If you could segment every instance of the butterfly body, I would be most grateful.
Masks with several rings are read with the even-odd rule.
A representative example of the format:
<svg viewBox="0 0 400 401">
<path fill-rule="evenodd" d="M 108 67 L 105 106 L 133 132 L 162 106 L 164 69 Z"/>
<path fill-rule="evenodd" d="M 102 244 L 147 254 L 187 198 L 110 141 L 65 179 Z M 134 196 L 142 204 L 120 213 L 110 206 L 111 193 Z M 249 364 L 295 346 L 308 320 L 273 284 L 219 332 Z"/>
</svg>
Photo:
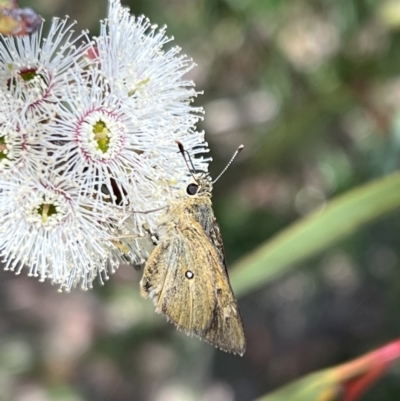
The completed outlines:
<svg viewBox="0 0 400 401">
<path fill-rule="evenodd" d="M 181 330 L 190 335 L 196 335 L 224 351 L 242 355 L 245 350 L 245 339 L 243 326 L 238 306 L 229 282 L 220 230 L 212 209 L 211 196 L 212 184 L 208 177 L 203 174 L 194 176 L 194 182 L 190 183 L 178 199 L 170 204 L 167 210 L 160 218 L 158 234 L 159 242 L 146 264 L 141 282 L 141 294 L 153 300 L 157 312 L 163 314 Z"/>
</svg>

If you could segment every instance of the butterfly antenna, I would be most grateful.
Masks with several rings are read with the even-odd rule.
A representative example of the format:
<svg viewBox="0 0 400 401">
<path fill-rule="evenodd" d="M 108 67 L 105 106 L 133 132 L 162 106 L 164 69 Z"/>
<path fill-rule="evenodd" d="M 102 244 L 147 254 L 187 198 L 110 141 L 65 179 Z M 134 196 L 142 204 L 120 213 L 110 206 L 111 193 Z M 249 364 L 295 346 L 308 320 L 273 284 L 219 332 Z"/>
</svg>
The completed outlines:
<svg viewBox="0 0 400 401">
<path fill-rule="evenodd" d="M 184 148 L 182 143 L 178 141 L 174 141 L 177 143 L 179 150 L 183 157 L 185 161 L 187 167 L 190 173 L 195 180 L 194 174 L 196 170 L 191 159 L 190 155 Z"/>
<path fill-rule="evenodd" d="M 244 148 L 244 146 L 242 143 L 237 149 L 226 166 L 222 171 L 217 177 L 217 178 L 213 180 L 212 184 L 213 184 L 219 180 L 220 178 L 226 171 L 230 166 L 234 160 L 238 155 Z"/>
</svg>

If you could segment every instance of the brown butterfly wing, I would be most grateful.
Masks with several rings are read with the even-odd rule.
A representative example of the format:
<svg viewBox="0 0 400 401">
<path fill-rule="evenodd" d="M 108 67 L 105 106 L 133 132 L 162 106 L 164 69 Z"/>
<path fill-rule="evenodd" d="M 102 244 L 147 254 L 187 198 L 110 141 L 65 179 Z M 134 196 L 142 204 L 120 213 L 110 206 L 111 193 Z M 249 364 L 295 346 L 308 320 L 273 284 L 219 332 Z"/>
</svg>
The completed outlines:
<svg viewBox="0 0 400 401">
<path fill-rule="evenodd" d="M 242 355 L 245 351 L 246 343 L 243 324 L 236 299 L 231 288 L 226 263 L 223 242 L 218 222 L 217 222 L 212 209 L 211 202 L 205 202 L 200 205 L 192 205 L 199 206 L 194 214 L 195 215 L 219 258 L 219 263 L 214 263 L 215 276 L 215 288 L 217 299 L 217 304 L 209 330 L 203 335 L 207 341 L 225 351 L 236 353 Z"/>
<path fill-rule="evenodd" d="M 141 284 L 141 292 L 143 296 L 151 298 L 156 306 L 156 311 L 163 314 L 181 330 L 189 334 L 194 334 L 200 336 L 208 329 L 211 323 L 216 304 L 216 296 L 212 286 L 215 280 L 215 273 L 213 269 L 208 267 L 210 263 L 208 252 L 204 244 L 204 240 L 201 228 L 194 220 L 193 225 L 188 229 L 180 230 L 175 227 L 168 230 L 168 236 L 160 242 L 146 263 Z"/>
<path fill-rule="evenodd" d="M 246 347 L 246 343 L 243 324 L 235 297 L 230 286 L 229 280 L 225 271 L 225 267 L 219 262 L 216 268 L 216 274 L 215 287 L 217 302 L 216 306 L 210 326 L 204 334 L 204 339 L 224 351 L 242 355 L 244 354 Z"/>
<path fill-rule="evenodd" d="M 141 285 L 142 296 L 153 298 L 157 312 L 165 314 L 179 329 L 189 334 L 194 334 L 204 339 L 213 345 L 225 351 L 241 354 L 245 352 L 245 339 L 243 326 L 236 301 L 229 283 L 225 268 L 218 251 L 213 245 L 199 223 L 192 219 L 188 224 L 182 224 L 168 230 L 170 235 L 158 245 L 150 257 L 146 264 Z"/>
</svg>

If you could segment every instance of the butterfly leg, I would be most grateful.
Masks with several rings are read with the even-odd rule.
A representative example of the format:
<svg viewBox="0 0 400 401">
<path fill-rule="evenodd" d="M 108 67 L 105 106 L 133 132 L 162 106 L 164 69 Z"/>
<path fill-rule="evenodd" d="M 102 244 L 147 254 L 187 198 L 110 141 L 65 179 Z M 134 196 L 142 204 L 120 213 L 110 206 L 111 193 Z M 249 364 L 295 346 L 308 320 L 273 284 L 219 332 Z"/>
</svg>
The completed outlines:
<svg viewBox="0 0 400 401">
<path fill-rule="evenodd" d="M 159 241 L 159 237 L 157 233 L 151 230 L 147 223 L 144 223 L 142 226 L 145 231 L 146 231 L 149 236 L 151 240 L 154 245 L 158 245 Z"/>
</svg>

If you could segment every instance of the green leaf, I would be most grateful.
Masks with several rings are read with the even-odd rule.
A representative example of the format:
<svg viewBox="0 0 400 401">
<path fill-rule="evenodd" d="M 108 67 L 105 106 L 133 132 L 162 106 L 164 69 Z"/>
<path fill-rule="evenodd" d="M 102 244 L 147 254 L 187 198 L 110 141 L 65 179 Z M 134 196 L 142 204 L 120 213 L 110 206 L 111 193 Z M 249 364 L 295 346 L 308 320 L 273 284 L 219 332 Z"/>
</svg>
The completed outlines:
<svg viewBox="0 0 400 401">
<path fill-rule="evenodd" d="M 237 296 L 245 294 L 263 285 L 278 275 L 285 273 L 299 263 L 331 246 L 339 240 L 357 231 L 364 225 L 391 213 L 400 208 L 400 174 L 396 173 L 350 191 L 343 195 L 330 201 L 324 210 L 315 212 L 311 215 L 295 223 L 243 258 L 235 265 L 230 274 L 232 285 Z"/>
<path fill-rule="evenodd" d="M 273 393 L 257 399 L 256 401 L 334 401 L 340 390 L 340 387 L 338 387 L 335 378 L 333 378 L 330 370 L 326 370 L 326 371 L 314 373 L 284 387 Z"/>
<path fill-rule="evenodd" d="M 339 399 L 344 401 L 357 400 L 379 379 L 385 374 L 391 364 L 400 358 L 400 339 L 396 340 L 366 354 L 346 363 L 310 374 L 269 394 L 258 399 L 255 401 L 334 401 Z"/>
</svg>

